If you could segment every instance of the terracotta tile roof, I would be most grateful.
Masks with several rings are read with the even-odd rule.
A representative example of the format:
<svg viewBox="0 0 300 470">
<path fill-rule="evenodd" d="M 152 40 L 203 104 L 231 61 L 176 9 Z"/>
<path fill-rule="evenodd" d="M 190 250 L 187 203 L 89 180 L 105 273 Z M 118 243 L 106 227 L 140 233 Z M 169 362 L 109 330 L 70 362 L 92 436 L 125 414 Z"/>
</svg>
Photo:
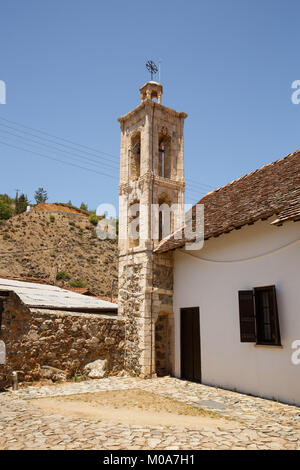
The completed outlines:
<svg viewBox="0 0 300 470">
<path fill-rule="evenodd" d="M 112 301 L 110 297 L 104 296 L 98 296 L 90 291 L 88 288 L 78 288 L 64 287 L 64 289 L 84 295 L 90 296 L 92 297 L 96 297 L 101 300 L 111 302 L 117 304 L 118 304 L 118 298 L 112 298 Z"/>
<path fill-rule="evenodd" d="M 50 211 L 64 212 L 76 214 L 80 214 L 88 216 L 90 215 L 88 212 L 79 208 L 74 207 L 68 204 L 62 203 L 40 203 L 33 208 L 34 211 Z"/>
<path fill-rule="evenodd" d="M 30 277 L 24 276 L 18 276 L 8 275 L 0 273 L 0 278 L 4 279 L 15 280 L 21 281 L 34 283 L 41 284 L 49 284 L 49 280 L 45 280 L 43 279 Z"/>
<path fill-rule="evenodd" d="M 80 288 L 64 287 L 65 290 L 68 290 L 72 292 L 78 293 L 84 295 L 92 296 L 93 297 L 97 297 L 96 294 L 92 293 L 88 288 Z"/>
<path fill-rule="evenodd" d="M 278 218 L 271 224 L 275 224 L 279 225 L 284 222 L 290 220 L 295 220 L 300 219 L 300 188 L 298 187 L 290 194 L 291 198 L 290 200 L 290 204 L 286 209 L 282 209 L 282 211 L 278 214 Z"/>
<path fill-rule="evenodd" d="M 112 298 L 112 299 L 109 297 L 97 296 L 98 298 L 102 300 L 111 302 L 117 304 L 118 304 L 118 298 Z"/>
<path fill-rule="evenodd" d="M 197 204 L 204 204 L 204 233 L 205 239 L 219 235 L 260 219 L 276 215 L 277 219 L 272 223 L 279 225 L 288 220 L 300 220 L 300 149 L 296 152 L 252 172 L 208 194 L 201 199 Z M 195 239 L 184 237 L 182 228 L 176 234 L 176 238 L 172 234 L 160 242 L 154 252 L 164 252 L 183 246 L 187 242 Z M 195 209 L 194 205 L 193 214 Z"/>
</svg>

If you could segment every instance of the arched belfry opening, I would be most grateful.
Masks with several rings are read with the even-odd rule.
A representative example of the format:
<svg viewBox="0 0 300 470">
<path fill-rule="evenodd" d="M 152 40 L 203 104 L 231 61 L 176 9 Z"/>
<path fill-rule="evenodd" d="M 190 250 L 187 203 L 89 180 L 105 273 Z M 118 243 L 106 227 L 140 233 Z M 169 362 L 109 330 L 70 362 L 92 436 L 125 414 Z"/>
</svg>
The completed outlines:
<svg viewBox="0 0 300 470">
<path fill-rule="evenodd" d="M 156 101 L 159 104 L 161 104 L 162 98 L 163 89 L 162 85 L 156 82 L 152 81 L 148 82 L 144 85 L 144 86 L 140 88 L 141 102 L 148 100 Z"/>
<path fill-rule="evenodd" d="M 158 168 L 158 172 L 159 176 L 166 178 L 170 178 L 171 176 L 171 140 L 170 136 L 164 134 L 160 134 L 159 137 L 159 147 L 158 151 L 159 155 Z"/>
<path fill-rule="evenodd" d="M 174 214 L 172 208 L 171 202 L 166 192 L 164 192 L 159 196 L 158 203 L 158 241 L 160 241 L 164 238 L 168 236 L 174 229 Z"/>
<path fill-rule="evenodd" d="M 141 158 L 141 134 L 140 132 L 136 132 L 131 139 L 130 154 L 130 177 L 132 181 L 133 181 L 137 180 L 140 176 Z"/>
<path fill-rule="evenodd" d="M 134 200 L 134 201 L 130 203 L 128 211 L 128 247 L 131 248 L 138 247 L 140 242 L 140 201 L 138 200 Z"/>
</svg>

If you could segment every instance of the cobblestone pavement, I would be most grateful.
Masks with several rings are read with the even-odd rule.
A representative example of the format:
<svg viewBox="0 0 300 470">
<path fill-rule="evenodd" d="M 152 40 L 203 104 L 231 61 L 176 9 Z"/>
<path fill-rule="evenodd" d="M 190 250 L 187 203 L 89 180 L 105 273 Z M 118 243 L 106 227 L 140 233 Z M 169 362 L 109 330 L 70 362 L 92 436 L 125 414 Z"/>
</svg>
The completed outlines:
<svg viewBox="0 0 300 470">
<path fill-rule="evenodd" d="M 162 378 L 149 380 L 121 377 L 75 383 L 68 383 L 50 386 L 28 387 L 15 392 L 0 393 L 0 449 L 167 449 L 171 450 L 184 449 L 300 449 L 300 408 L 281 404 L 272 401 L 251 397 L 237 393 L 171 378 Z M 134 389 L 146 390 L 167 397 L 171 397 L 180 401 L 214 411 L 220 415 L 234 418 L 234 428 L 229 430 L 218 428 L 215 432 L 210 428 L 203 427 L 200 431 L 176 427 L 157 426 L 119 425 L 72 417 L 61 416 L 57 414 L 49 414 L 34 407 L 28 399 L 115 390 Z"/>
</svg>

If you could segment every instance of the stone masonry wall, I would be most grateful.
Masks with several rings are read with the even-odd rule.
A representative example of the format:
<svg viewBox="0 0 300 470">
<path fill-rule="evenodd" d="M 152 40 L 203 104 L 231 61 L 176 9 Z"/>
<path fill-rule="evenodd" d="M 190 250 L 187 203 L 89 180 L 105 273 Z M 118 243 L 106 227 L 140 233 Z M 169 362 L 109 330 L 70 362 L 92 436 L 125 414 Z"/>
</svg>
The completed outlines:
<svg viewBox="0 0 300 470">
<path fill-rule="evenodd" d="M 7 355 L 7 366 L 0 366 L 0 386 L 8 385 L 11 381 L 10 375 L 13 370 L 19 371 L 19 381 L 26 381 L 38 380 L 42 377 L 41 367 L 48 366 L 63 370 L 69 378 L 76 373 L 81 372 L 86 364 L 98 359 L 107 359 L 107 371 L 110 376 L 116 374 L 124 370 L 125 328 L 125 321 L 119 317 L 97 314 L 92 314 L 33 309 L 29 309 L 23 305 L 15 294 L 11 293 L 5 300 L 4 304 L 0 339 L 5 342 Z"/>
<path fill-rule="evenodd" d="M 134 249 L 133 253 L 119 257 L 119 314 L 125 318 L 126 324 L 126 349 L 125 368 L 128 373 L 142 377 L 157 373 L 164 375 L 174 372 L 173 362 L 174 350 L 173 303 L 173 257 L 172 253 L 153 255 L 151 251 L 138 251 Z M 159 319 L 159 326 L 155 326 Z M 167 316 L 161 319 L 160 315 Z M 161 331 L 158 334 L 157 328 Z M 164 326 L 163 331 L 161 322 Z"/>
<path fill-rule="evenodd" d="M 155 362 L 156 372 L 158 376 L 162 376 L 170 374 L 169 359 L 169 347 L 168 324 L 168 315 L 160 315 L 157 320 L 155 326 Z"/>
<path fill-rule="evenodd" d="M 141 375 L 143 363 L 142 358 L 144 350 L 145 324 L 144 316 L 145 308 L 145 301 L 144 286 L 146 282 L 145 263 L 143 263 L 145 256 L 140 254 L 139 263 L 136 257 L 132 263 L 127 257 L 119 259 L 119 301 L 122 308 L 118 311 L 123 317 L 126 323 L 126 352 L 125 365 L 126 371 L 132 375 Z"/>
</svg>

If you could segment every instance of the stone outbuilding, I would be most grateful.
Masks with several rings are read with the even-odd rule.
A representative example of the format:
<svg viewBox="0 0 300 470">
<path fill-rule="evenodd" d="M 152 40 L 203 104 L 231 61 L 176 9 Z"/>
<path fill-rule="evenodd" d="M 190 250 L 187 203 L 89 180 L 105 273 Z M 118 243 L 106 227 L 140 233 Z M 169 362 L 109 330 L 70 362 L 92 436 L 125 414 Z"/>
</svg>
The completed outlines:
<svg viewBox="0 0 300 470">
<path fill-rule="evenodd" d="M 85 366 L 93 361 L 105 360 L 106 366 L 106 375 L 121 373 L 124 368 L 124 352 L 125 330 L 124 320 L 118 316 L 117 304 L 80 294 L 49 285 L 25 282 L 0 278 L 0 320 L 1 330 L 0 340 L 4 342 L 6 349 L 6 364 L 0 364 L 0 385 L 4 386 L 11 382 L 11 373 L 17 370 L 20 381 L 33 381 L 45 377 L 49 377 L 49 370 L 58 374 L 59 378 L 82 374 Z"/>
</svg>

